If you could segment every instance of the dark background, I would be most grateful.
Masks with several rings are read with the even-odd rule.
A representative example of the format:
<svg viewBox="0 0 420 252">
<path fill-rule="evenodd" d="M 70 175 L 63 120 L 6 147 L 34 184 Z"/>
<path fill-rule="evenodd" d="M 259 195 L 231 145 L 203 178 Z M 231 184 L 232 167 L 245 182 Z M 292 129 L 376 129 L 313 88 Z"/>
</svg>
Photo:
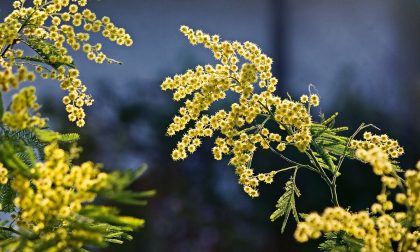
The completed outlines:
<svg viewBox="0 0 420 252">
<path fill-rule="evenodd" d="M 274 61 L 274 71 L 279 80 L 278 95 L 283 96 L 288 92 L 296 97 L 305 92 L 311 82 L 315 85 L 321 97 L 321 109 L 313 114 L 340 112 L 337 124 L 350 126 L 349 135 L 363 122 L 376 124 L 385 133 L 399 140 L 407 152 L 400 160 L 403 167 L 413 167 L 420 156 L 420 46 L 420 0 L 375 0 L 367 1 L 345 0 L 292 1 L 260 0 L 224 0 L 202 1 L 182 0 L 100 1 L 90 0 L 89 7 L 99 15 L 107 15 L 131 34 L 135 43 L 132 48 L 121 48 L 99 38 L 109 56 L 124 61 L 123 65 L 96 65 L 77 53 L 76 62 L 96 102 L 87 112 L 87 124 L 81 131 L 68 122 L 60 97 L 64 95 L 56 83 L 37 81 L 43 107 L 42 113 L 49 116 L 52 127 L 65 132 L 77 131 L 82 133 L 83 158 L 104 163 L 107 169 L 133 169 L 143 163 L 149 164 L 149 170 L 132 188 L 138 190 L 154 188 L 158 193 L 145 208 L 126 208 L 123 213 L 138 215 L 147 219 L 146 227 L 134 235 L 136 239 L 122 246 L 109 247 L 106 251 L 314 251 L 319 241 L 297 244 L 293 238 L 294 223 L 290 222 L 284 235 L 280 234 L 281 222 L 270 222 L 269 217 L 290 173 L 280 175 L 271 186 L 261 186 L 259 199 L 251 199 L 243 192 L 232 167 L 227 165 L 227 160 L 217 162 L 212 159 L 210 140 L 196 153 L 183 162 L 170 161 L 170 153 L 177 141 L 165 136 L 165 131 L 179 105 L 171 100 L 171 94 L 160 91 L 160 84 L 166 76 L 172 76 L 196 65 L 214 62 L 209 52 L 199 47 L 192 47 L 178 30 L 182 24 L 214 34 L 218 33 L 225 39 L 256 42 Z M 356 162 L 346 161 L 338 182 L 339 199 L 343 206 L 352 206 L 352 211 L 368 208 L 380 189 L 379 183 L 369 167 Z M 320 211 L 330 204 L 328 189 L 315 174 L 301 172 L 297 180 L 303 196 L 296 201 L 301 212 Z M 257 155 L 255 166 L 277 169 L 287 165 L 269 153 Z M 11 2 L 2 0 L 0 4 L 0 17 L 4 17 Z"/>
</svg>

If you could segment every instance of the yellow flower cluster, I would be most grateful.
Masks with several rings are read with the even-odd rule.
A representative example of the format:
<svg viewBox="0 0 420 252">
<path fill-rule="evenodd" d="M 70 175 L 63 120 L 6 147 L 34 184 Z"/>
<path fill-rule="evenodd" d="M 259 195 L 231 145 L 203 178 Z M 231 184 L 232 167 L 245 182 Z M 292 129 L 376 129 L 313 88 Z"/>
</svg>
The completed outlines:
<svg viewBox="0 0 420 252">
<path fill-rule="evenodd" d="M 356 149 L 362 149 L 367 150 L 372 149 L 377 147 L 379 148 L 389 156 L 389 157 L 394 159 L 400 157 L 403 153 L 404 155 L 404 148 L 399 145 L 398 141 L 390 138 L 385 134 L 379 135 L 375 135 L 370 132 L 364 132 L 363 136 L 364 140 L 352 140 L 351 143 L 351 148 Z"/>
<path fill-rule="evenodd" d="M 17 94 L 13 95 L 11 104 L 10 109 L 3 114 L 2 120 L 4 124 L 13 129 L 24 129 L 28 127 L 44 127 L 46 124 L 46 119 L 41 117 L 38 113 L 31 116 L 31 112 L 36 112 L 40 107 L 38 103 L 36 102 L 35 87 L 31 86 L 31 87 L 22 88 Z"/>
<path fill-rule="evenodd" d="M 62 89 L 68 90 L 69 94 L 63 97 L 62 101 L 66 106 L 66 110 L 68 113 L 68 119 L 73 122 L 76 121 L 77 126 L 83 127 L 85 123 L 84 119 L 86 115 L 83 108 L 85 106 L 90 106 L 93 104 L 93 100 L 91 96 L 85 93 L 86 89 L 87 89 L 85 85 L 82 85 L 81 81 L 78 78 L 80 72 L 76 69 L 69 69 L 68 72 L 68 77 L 60 85 Z M 62 70 L 65 71 L 61 66 L 58 71 Z"/>
<path fill-rule="evenodd" d="M 284 100 L 276 99 L 274 105 L 276 109 L 275 112 L 275 120 L 284 126 L 288 127 L 293 126 L 292 134 L 286 137 L 286 141 L 290 143 L 294 143 L 299 150 L 303 152 L 307 149 L 312 139 L 310 132 L 311 118 L 307 111 L 302 103 L 292 101 L 288 100 Z M 281 151 L 278 147 L 277 149 Z"/>
<path fill-rule="evenodd" d="M 0 48 L 4 48 L 3 47 L 13 43 L 18 36 L 18 31 L 21 25 L 18 21 L 19 20 L 10 20 L 9 22 L 1 23 L 0 24 Z"/>
<path fill-rule="evenodd" d="M 362 161 L 367 162 L 371 165 L 375 174 L 381 176 L 379 175 L 389 174 L 394 170 L 392 164 L 389 159 L 388 155 L 379 147 L 374 147 L 372 148 L 367 150 L 363 149 L 357 149 L 355 153 L 357 158 Z"/>
<path fill-rule="evenodd" d="M 316 107 L 319 106 L 320 101 L 319 96 L 315 94 L 311 94 L 308 98 L 308 95 L 302 95 L 300 98 L 300 102 L 303 103 L 308 103 L 312 106 Z"/>
<path fill-rule="evenodd" d="M 397 193 L 395 199 L 396 202 L 406 207 L 407 212 L 397 211 L 387 214 L 386 211 L 390 211 L 394 209 L 393 202 L 387 198 L 391 193 L 386 191 L 389 189 L 395 189 L 399 183 L 398 178 L 394 176 L 387 176 L 383 173 L 381 179 L 383 186 L 382 192 L 376 197 L 379 203 L 374 203 L 371 207 L 372 213 L 381 214 L 379 218 L 393 218 L 396 222 L 403 223 L 408 223 L 412 222 L 416 227 L 420 226 L 420 171 L 420 162 L 418 162 L 416 166 L 417 170 L 408 170 L 405 174 L 405 181 L 406 191 L 403 193 Z M 416 231 L 412 231 L 408 228 L 404 228 L 396 237 L 403 237 L 398 244 L 398 251 L 416 251 L 418 242 L 420 241 L 420 232 Z M 377 152 L 382 151 L 382 156 L 388 156 L 381 150 L 377 150 Z M 374 167 L 375 163 L 370 163 Z M 380 232 L 379 235 L 383 235 Z"/>
<path fill-rule="evenodd" d="M 12 183 L 12 188 L 18 193 L 15 202 L 16 206 L 20 208 L 20 213 L 18 217 L 18 224 L 24 226 L 36 233 L 41 232 L 44 228 L 48 226 L 48 222 L 53 220 L 61 222 L 81 209 L 81 204 L 85 202 L 90 202 L 94 200 L 96 196 L 95 192 L 106 185 L 107 174 L 100 172 L 97 165 L 90 162 L 86 162 L 79 165 L 72 165 L 67 153 L 64 150 L 59 148 L 57 144 L 53 143 L 45 147 L 44 151 L 45 157 L 45 162 L 36 164 L 31 172 L 37 177 L 31 180 L 22 176 L 17 176 Z"/>
<path fill-rule="evenodd" d="M 357 213 L 351 213 L 340 207 L 326 208 L 322 216 L 315 213 L 309 214 L 305 219 L 305 221 L 298 223 L 295 233 L 296 240 L 300 242 L 305 242 L 311 239 L 316 239 L 321 237 L 322 233 L 343 231 L 352 236 L 363 241 L 364 245 L 362 251 L 369 252 L 378 252 L 393 251 L 391 242 L 397 242 L 402 241 L 407 231 L 402 225 L 389 215 L 383 215 L 376 218 L 370 217 L 368 211 L 361 211 Z"/>
<path fill-rule="evenodd" d="M 117 62 L 107 57 L 102 51 L 101 43 L 90 44 L 90 33 L 100 33 L 111 41 L 115 41 L 119 45 L 131 46 L 133 42 L 129 34 L 122 28 L 115 26 L 108 17 L 97 18 L 96 14 L 85 7 L 87 0 L 55 0 L 51 1 L 33 0 L 33 6 L 25 7 L 26 1 L 18 0 L 13 3 L 14 11 L 4 19 L 4 23 L 0 23 L 0 47 L 3 51 L 0 59 L 0 63 L 4 70 L 0 71 L 0 84 L 3 91 L 7 91 L 9 86 L 16 87 L 19 81 L 35 79 L 32 73 L 26 74 L 22 65 L 28 58 L 23 57 L 22 51 L 11 48 L 10 46 L 17 43 L 24 43 L 36 51 L 41 58 L 35 69 L 44 78 L 59 80 L 61 89 L 68 91 L 68 95 L 63 98 L 63 102 L 66 106 L 70 121 L 75 121 L 80 128 L 85 124 L 85 117 L 84 106 L 92 105 L 93 99 L 86 92 L 87 88 L 78 77 L 79 73 L 74 67 L 73 58 L 69 55 L 67 46 L 76 51 L 82 49 L 86 54 L 88 59 L 100 63 L 106 62 L 111 63 Z M 19 76 L 13 76 L 11 67 L 15 64 L 19 66 Z M 82 26 L 83 31 L 78 30 L 78 26 Z M 48 65 L 52 66 L 51 70 Z"/>
<path fill-rule="evenodd" d="M 21 65 L 17 66 L 17 71 L 14 72 L 12 67 L 15 62 L 14 55 L 10 52 L 5 53 L 5 57 L 7 57 L 11 60 L 7 61 L 0 57 L 0 90 L 3 92 L 8 92 L 12 88 L 17 88 L 21 82 L 28 81 L 35 81 L 35 74 L 27 69 L 25 66 Z M 22 55 L 23 51 L 17 49 L 16 54 L 18 55 Z"/>
<path fill-rule="evenodd" d="M 395 198 L 396 202 L 400 204 L 405 206 L 407 210 L 406 212 L 399 211 L 393 213 L 393 217 L 400 223 L 413 223 L 412 225 L 416 227 L 420 227 L 420 160 L 416 166 L 417 170 L 407 170 L 405 173 L 405 183 L 406 189 L 404 193 L 397 193 Z M 410 231 L 408 228 L 405 233 L 401 234 L 403 238 L 398 245 L 398 251 L 417 251 L 419 246 L 418 244 L 420 241 L 420 232 L 415 230 Z M 386 199 L 388 194 L 382 193 L 377 196 L 378 201 L 383 204 L 373 204 L 372 209 L 372 213 L 375 205 L 378 209 L 378 211 L 384 210 L 388 210 L 392 209 L 392 202 Z M 385 209 L 388 203 L 389 209 Z M 384 177 L 382 177 L 382 181 L 384 182 Z M 382 214 L 386 214 L 383 211 Z M 388 187 L 392 189 L 392 187 Z"/>
<path fill-rule="evenodd" d="M 322 215 L 311 213 L 306 217 L 304 222 L 299 223 L 295 232 L 295 239 L 300 242 L 305 242 L 309 239 L 316 239 L 320 237 L 322 233 L 343 231 L 352 236 L 363 241 L 364 245 L 362 251 L 393 251 L 392 242 L 398 242 L 398 251 L 418 251 L 418 243 L 420 240 L 420 231 L 412 230 L 406 226 L 411 222 L 415 226 L 420 226 L 420 162 L 416 165 L 417 170 L 408 170 L 405 174 L 405 178 L 406 192 L 396 194 L 396 202 L 406 207 L 407 212 L 397 211 L 386 213 L 394 209 L 393 202 L 387 198 L 391 194 L 388 189 L 396 189 L 399 183 L 398 178 L 392 175 L 393 168 L 386 151 L 390 148 L 373 147 L 369 150 L 359 149 L 356 152 L 357 157 L 363 161 L 368 162 L 372 165 L 375 174 L 380 175 L 382 183 L 382 192 L 376 197 L 378 202 L 371 205 L 371 217 L 368 212 L 364 211 L 356 213 L 351 213 L 339 207 L 331 208 L 327 208 Z"/>
<path fill-rule="evenodd" d="M 8 169 L 4 167 L 4 166 L 1 162 L 0 164 L 0 184 L 7 184 L 8 180 Z"/>
<path fill-rule="evenodd" d="M 184 74 L 166 78 L 160 87 L 164 90 L 174 90 L 173 99 L 177 101 L 185 100 L 185 106 L 179 109 L 179 115 L 175 116 L 166 133 L 171 136 L 186 129 L 187 125 L 194 121 L 194 126 L 188 129 L 172 153 L 172 159 L 177 160 L 186 158 L 189 153 L 193 153 L 201 144 L 201 137 L 211 137 L 217 131 L 221 133 L 223 137 L 217 137 L 213 151 L 215 159 L 220 160 L 223 155 L 231 155 L 230 164 L 234 166 L 239 177 L 239 183 L 244 185 L 244 190 L 252 197 L 258 196 L 257 188 L 260 181 L 271 183 L 276 172 L 264 174 L 255 174 L 250 165 L 254 153 L 259 145 L 264 149 L 271 149 L 271 142 L 276 143 L 278 152 L 285 150 L 287 144 L 293 144 L 301 151 L 305 151 L 311 140 L 310 130 L 311 118 L 303 103 L 280 98 L 273 95 L 276 89 L 277 79 L 273 77 L 271 71 L 272 59 L 263 53 L 257 45 L 251 42 L 241 43 L 237 41 L 221 41 L 218 35 L 211 36 L 200 30 L 195 31 L 183 25 L 180 30 L 186 36 L 193 45 L 202 44 L 213 52 L 214 57 L 221 62 L 215 65 L 198 66 L 193 70 L 189 70 Z M 239 102 L 232 103 L 229 110 L 220 109 L 212 115 L 207 114 L 212 104 L 219 100 L 226 98 L 228 92 L 239 94 Z M 284 142 L 280 135 L 269 131 L 264 125 L 270 119 L 276 121 L 281 130 L 287 130 L 288 135 Z M 314 105 L 319 103 L 319 98 L 311 95 L 311 102 L 314 101 Z M 240 59 L 245 59 L 245 63 L 240 64 Z"/>
<path fill-rule="evenodd" d="M 419 160 L 416 166 L 417 170 L 409 170 L 405 173 L 407 192 L 406 190 L 406 195 L 397 194 L 396 202 L 407 206 L 407 208 L 411 209 L 414 214 L 414 217 L 416 225 L 420 226 L 420 170 L 420 162 Z"/>
<path fill-rule="evenodd" d="M 385 211 L 393 210 L 393 205 L 392 201 L 388 200 L 387 189 L 395 189 L 398 185 L 399 182 L 393 173 L 395 170 L 386 152 L 379 147 L 374 147 L 368 150 L 360 149 L 356 149 L 356 157 L 360 160 L 369 163 L 372 167 L 375 174 L 381 177 L 382 186 L 383 190 L 377 197 L 378 203 L 374 203 L 371 207 L 372 213 L 378 213 L 385 214 Z"/>
<path fill-rule="evenodd" d="M 394 169 L 391 160 L 399 157 L 404 153 L 404 149 L 399 145 L 398 141 L 390 138 L 386 134 L 380 135 L 375 135 L 370 132 L 364 132 L 363 136 L 364 140 L 351 140 L 350 147 L 354 149 L 357 158 L 362 161 L 370 163 L 372 165 L 374 173 L 378 175 L 382 175 L 391 173 Z"/>
</svg>

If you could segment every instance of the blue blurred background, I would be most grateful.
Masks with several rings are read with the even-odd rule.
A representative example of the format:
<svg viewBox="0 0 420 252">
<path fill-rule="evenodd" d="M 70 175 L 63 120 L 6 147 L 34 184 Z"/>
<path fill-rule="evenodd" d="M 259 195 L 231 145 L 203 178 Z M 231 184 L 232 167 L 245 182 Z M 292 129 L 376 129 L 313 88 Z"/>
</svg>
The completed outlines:
<svg viewBox="0 0 420 252">
<path fill-rule="evenodd" d="M 76 63 L 82 71 L 82 75 L 95 99 L 95 105 L 88 110 L 87 125 L 79 131 L 68 120 L 60 98 L 63 94 L 55 83 L 39 81 L 38 88 L 43 104 L 43 113 L 49 116 L 54 128 L 65 132 L 78 131 L 82 133 L 81 144 L 84 148 L 84 158 L 104 163 L 108 169 L 133 169 L 144 162 L 150 166 L 147 174 L 132 187 L 137 190 L 153 188 L 159 191 L 146 208 L 125 208 L 124 213 L 140 215 L 148 220 L 145 228 L 136 233 L 134 241 L 120 247 L 111 247 L 104 251 L 268 251 L 314 251 L 318 243 L 297 244 L 293 238 L 294 223 L 290 222 L 284 235 L 280 234 L 280 222 L 270 222 L 269 217 L 289 175 L 281 175 L 271 186 L 261 186 L 261 196 L 255 200 L 246 196 L 226 160 L 219 162 L 212 160 L 210 141 L 184 162 L 170 161 L 170 153 L 176 141 L 165 136 L 165 131 L 179 105 L 172 101 L 170 94 L 160 91 L 160 84 L 165 77 L 180 73 L 199 64 L 214 62 L 209 52 L 199 47 L 192 47 L 178 30 L 183 24 L 214 34 L 220 34 L 224 39 L 255 42 L 274 59 L 274 71 L 279 80 L 278 93 L 282 97 L 288 92 L 296 97 L 307 91 L 309 83 L 314 84 L 321 97 L 321 109 L 314 114 L 340 112 L 337 124 L 350 126 L 349 136 L 362 122 L 374 124 L 400 142 L 407 150 L 401 161 L 403 167 L 413 167 L 420 156 L 420 0 L 371 0 L 367 1 L 345 0 L 309 0 L 305 1 L 255 0 L 146 0 L 136 1 L 90 0 L 89 6 L 100 16 L 107 15 L 131 34 L 136 44 L 129 48 L 119 47 L 98 38 L 109 56 L 122 61 L 123 65 L 96 65 L 87 61 L 82 54 L 77 54 Z M 354 162 L 347 162 L 343 168 L 343 176 L 338 179 L 339 198 L 343 206 L 353 205 L 352 210 L 366 209 L 380 190 L 379 182 L 368 167 Z M 330 203 L 328 189 L 316 175 L 303 173 L 296 182 L 302 191 L 302 197 L 297 200 L 298 209 L 302 211 L 321 210 Z M 254 167 L 281 168 L 287 164 L 269 154 L 258 156 Z M 3 0 L 0 4 L 0 16 L 4 17 L 11 3 Z"/>
</svg>

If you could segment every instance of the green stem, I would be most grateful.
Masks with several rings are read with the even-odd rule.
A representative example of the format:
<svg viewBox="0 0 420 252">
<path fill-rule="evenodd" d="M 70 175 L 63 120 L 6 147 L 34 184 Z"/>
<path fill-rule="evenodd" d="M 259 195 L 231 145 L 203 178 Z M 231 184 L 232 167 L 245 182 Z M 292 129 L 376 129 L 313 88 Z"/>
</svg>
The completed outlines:
<svg viewBox="0 0 420 252">
<path fill-rule="evenodd" d="M 296 166 L 291 166 L 286 168 L 280 169 L 276 172 L 283 172 L 288 170 L 295 169 L 295 170 L 299 168 L 300 167 L 302 166 L 299 165 L 294 165 Z"/>
<path fill-rule="evenodd" d="M 21 233 L 11 227 L 8 227 L 0 226 L 0 230 L 8 231 L 16 234 L 21 235 Z"/>
<path fill-rule="evenodd" d="M 286 161 L 299 167 L 303 167 L 315 172 L 318 173 L 318 171 L 313 167 L 309 165 L 302 164 L 288 158 L 276 150 L 270 145 L 267 143 L 268 144 L 269 148 L 272 152 L 280 157 Z M 267 142 L 267 141 L 263 136 L 263 139 Z"/>
<path fill-rule="evenodd" d="M 334 206 L 339 206 L 338 197 L 336 187 L 336 181 L 335 179 L 331 180 L 327 175 L 324 170 L 319 163 L 313 153 L 310 149 L 307 151 L 306 152 L 317 168 L 319 172 L 319 173 L 323 179 L 327 184 L 330 190 L 331 196 L 331 200 Z"/>
<path fill-rule="evenodd" d="M 311 149 L 305 151 L 312 162 L 318 170 L 323 178 L 325 179 L 328 184 L 331 184 L 331 181 L 318 161 L 313 153 Z"/>
<path fill-rule="evenodd" d="M 338 193 L 337 195 L 336 184 L 334 180 L 330 186 L 330 188 L 332 196 L 332 201 L 334 205 L 334 206 L 338 207 L 340 206 L 338 200 Z"/>
</svg>

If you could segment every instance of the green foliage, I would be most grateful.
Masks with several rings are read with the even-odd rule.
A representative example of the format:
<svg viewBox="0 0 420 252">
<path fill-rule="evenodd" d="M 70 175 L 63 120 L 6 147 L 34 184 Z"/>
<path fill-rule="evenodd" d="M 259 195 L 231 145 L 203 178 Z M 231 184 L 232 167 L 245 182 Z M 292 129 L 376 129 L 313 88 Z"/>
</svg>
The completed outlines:
<svg viewBox="0 0 420 252">
<path fill-rule="evenodd" d="M 27 164 L 29 160 L 25 159 L 28 157 L 23 153 L 27 150 L 23 144 L 23 141 L 19 141 L 15 142 L 12 139 L 4 138 L 0 143 L 0 161 L 10 170 L 15 173 L 20 174 L 27 177 L 31 176 L 30 170 L 30 166 Z"/>
<path fill-rule="evenodd" d="M 16 130 L 9 129 L 4 126 L 0 129 L 0 145 L 3 145 L 5 149 L 0 155 L 0 161 L 3 160 L 7 163 L 10 159 L 6 157 L 1 158 L 2 154 L 5 155 L 15 156 L 12 166 L 23 163 L 27 166 L 17 166 L 26 170 L 34 164 L 36 160 L 43 160 L 43 151 L 44 147 L 53 142 L 56 141 L 63 143 L 71 143 L 75 142 L 79 139 L 79 135 L 76 133 L 61 134 L 52 130 L 35 128 L 32 129 Z"/>
<path fill-rule="evenodd" d="M 129 233 L 144 225 L 144 220 L 129 216 L 121 216 L 117 208 L 101 205 L 86 204 L 76 215 L 66 219 L 67 227 L 62 227 L 58 219 L 56 224 L 47 228 L 57 233 L 64 228 L 68 236 L 67 240 L 74 243 L 81 242 L 86 245 L 103 247 L 110 243 L 116 243 L 120 244 L 133 238 Z M 36 162 L 43 161 L 43 148 L 48 144 L 53 142 L 72 143 L 78 140 L 79 135 L 74 133 L 62 134 L 51 130 L 39 129 L 11 130 L 3 126 L 0 131 L 0 161 L 14 174 L 19 174 L 32 178 L 37 175 L 29 172 Z M 115 171 L 109 174 L 107 178 L 107 187 L 98 192 L 99 202 L 105 201 L 138 206 L 143 206 L 147 204 L 146 199 L 154 195 L 154 190 L 135 192 L 125 189 L 146 172 L 148 166 L 144 165 L 135 170 Z M 57 237 L 49 240 L 42 239 L 35 234 L 21 227 L 17 228 L 12 224 L 7 220 L 0 225 L 0 248 L 16 247 L 15 251 L 20 251 L 25 248 L 32 248 L 36 251 L 46 251 L 55 247 L 61 238 Z M 15 206 L 14 201 L 17 193 L 10 187 L 10 181 L 4 185 L 0 185 L 0 202 L 3 212 L 12 213 L 18 211 Z M 88 251 L 82 249 L 76 251 Z"/>
<path fill-rule="evenodd" d="M 65 143 L 69 143 L 76 142 L 80 138 L 79 134 L 75 133 L 71 133 L 61 134 L 57 132 L 51 131 L 53 130 L 41 129 L 37 128 L 33 130 L 37 138 L 38 139 L 43 142 L 47 143 L 51 143 L 52 142 L 57 141 Z"/>
<path fill-rule="evenodd" d="M 283 219 L 283 223 L 281 228 L 281 232 L 283 233 L 287 223 L 290 213 L 291 211 L 296 222 L 299 222 L 299 219 L 298 214 L 296 209 L 295 198 L 295 194 L 298 198 L 301 195 L 299 190 L 296 186 L 294 179 L 294 177 L 291 177 L 286 183 L 284 188 L 285 190 L 284 194 L 280 197 L 277 203 L 276 207 L 277 209 L 272 213 L 270 217 L 271 221 L 275 221 L 277 219 L 281 217 L 285 217 Z"/>
<path fill-rule="evenodd" d="M 100 206 L 90 205 L 83 208 L 80 212 L 81 215 L 92 219 L 99 223 L 106 223 L 109 225 L 113 225 L 116 229 L 118 226 L 118 231 L 132 231 L 135 229 L 144 225 L 144 220 L 132 217 L 124 216 L 119 216 L 119 212 L 116 208 L 105 206 Z M 109 230 L 104 230 L 107 231 Z"/>
<path fill-rule="evenodd" d="M 6 229 L 6 230 L 4 229 L 0 229 L 0 241 L 2 240 L 6 240 L 12 238 L 12 233 L 10 232 Z M 7 220 L 3 220 L 1 221 L 0 222 L 0 226 L 5 226 L 9 223 L 8 222 Z"/>
<path fill-rule="evenodd" d="M 36 135 L 34 131 L 29 129 L 19 130 L 13 130 L 3 127 L 0 133 L 0 139 L 11 144 L 20 152 L 25 152 L 26 146 L 32 149 L 40 155 L 42 155 L 43 148 L 48 144 L 44 141 L 43 141 Z"/>
<path fill-rule="evenodd" d="M 56 61 L 53 62 L 51 59 L 54 58 L 58 59 L 66 55 L 61 52 L 55 45 L 48 42 L 37 37 L 30 37 L 26 39 L 25 43 L 35 51 L 39 56 L 29 56 L 31 57 L 26 56 L 19 58 L 21 59 L 33 62 L 41 63 L 49 65 L 56 69 L 63 65 L 71 68 L 75 68 L 74 62 L 68 63 Z"/>
<path fill-rule="evenodd" d="M 345 232 L 342 231 L 338 232 L 326 233 L 324 236 L 326 240 L 317 247 L 322 251 L 329 252 L 357 252 L 361 250 L 363 246 L 363 241 L 357 239 L 348 235 Z"/>
<path fill-rule="evenodd" d="M 0 185 L 0 202 L 2 209 L 0 209 L 4 212 L 9 213 L 14 211 L 15 210 L 15 206 L 13 202 L 14 199 L 16 195 L 16 193 L 11 187 L 9 182 L 8 184 L 2 185 Z"/>
<path fill-rule="evenodd" d="M 135 192 L 128 190 L 124 190 L 129 186 L 136 180 L 146 171 L 148 165 L 143 165 L 135 170 L 131 170 L 123 171 L 117 170 L 109 174 L 108 182 L 109 180 L 108 186 L 105 190 L 101 192 L 100 196 L 105 199 L 124 204 L 143 206 L 147 204 L 146 198 L 154 196 L 156 192 L 153 190 L 139 192 Z"/>
<path fill-rule="evenodd" d="M 296 163 L 295 173 L 285 185 L 285 191 L 278 201 L 276 206 L 277 210 L 270 215 L 271 222 L 281 217 L 284 217 L 281 231 L 283 233 L 291 211 L 297 223 L 299 222 L 298 213 L 295 203 L 295 194 L 298 198 L 300 196 L 300 192 L 296 185 L 295 180 L 297 169 L 301 167 L 308 168 L 320 174 L 326 182 L 332 184 L 336 177 L 340 175 L 339 171 L 342 161 L 345 157 L 350 158 L 354 158 L 354 151 L 349 148 L 349 142 L 352 138 L 341 136 L 338 134 L 349 129 L 346 127 L 334 127 L 335 119 L 338 115 L 337 113 L 326 119 L 321 114 L 321 123 L 311 123 L 311 131 L 312 139 L 309 150 L 305 152 L 311 162 L 312 166 L 305 165 Z M 327 170 L 333 174 L 333 180 L 331 180 L 323 169 Z"/>
<path fill-rule="evenodd" d="M 334 113 L 330 118 L 324 120 L 324 116 L 321 114 L 321 123 L 313 123 L 311 126 L 311 131 L 312 139 L 311 146 L 314 151 L 313 153 L 316 159 L 316 161 L 321 167 L 330 171 L 333 173 L 337 172 L 339 169 L 341 164 L 339 160 L 345 157 L 350 158 L 354 158 L 354 151 L 349 148 L 348 144 L 351 139 L 337 134 L 348 130 L 348 127 L 334 127 L 335 119 L 338 115 L 338 113 Z"/>
<path fill-rule="evenodd" d="M 138 168 L 134 170 L 127 170 L 123 171 L 119 170 L 116 170 L 110 173 L 109 176 L 108 190 L 111 191 L 120 191 L 125 188 L 129 186 L 136 180 L 144 174 L 144 173 L 147 169 L 147 166 L 148 165 L 144 164 Z"/>
</svg>

